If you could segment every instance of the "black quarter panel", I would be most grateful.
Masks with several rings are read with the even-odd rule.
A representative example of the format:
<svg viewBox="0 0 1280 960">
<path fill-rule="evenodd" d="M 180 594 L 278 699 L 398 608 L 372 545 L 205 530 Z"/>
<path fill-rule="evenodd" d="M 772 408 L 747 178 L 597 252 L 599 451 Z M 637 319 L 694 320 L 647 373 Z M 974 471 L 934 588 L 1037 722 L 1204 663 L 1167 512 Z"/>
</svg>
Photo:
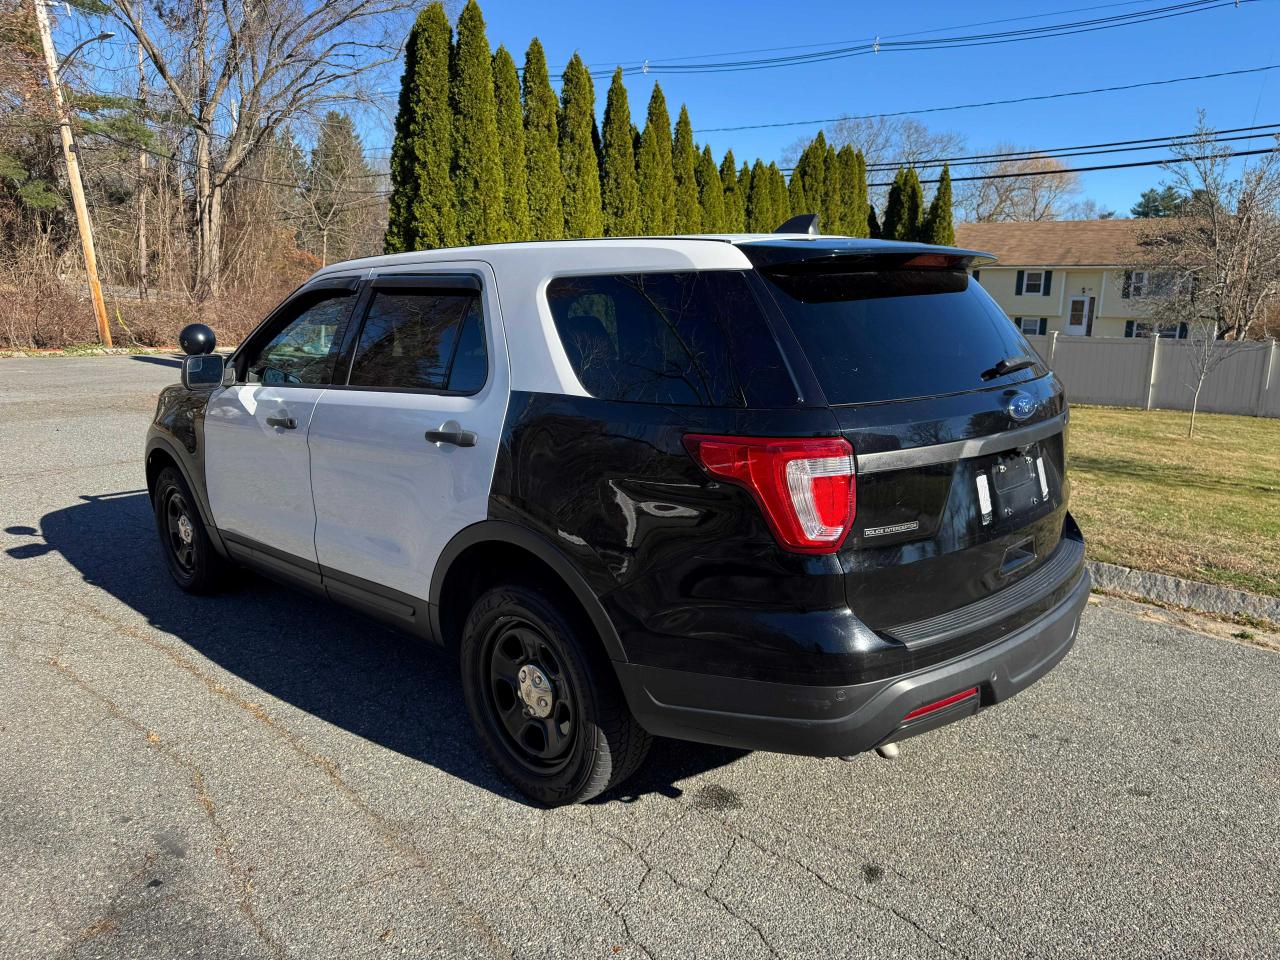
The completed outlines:
<svg viewBox="0 0 1280 960">
<path fill-rule="evenodd" d="M 178 383 L 163 388 L 159 396 L 155 415 L 148 431 L 146 443 L 146 461 L 150 480 L 152 457 L 161 450 L 176 460 L 195 496 L 203 519 L 216 545 L 221 549 L 221 545 L 209 506 L 205 473 L 204 455 L 205 451 L 204 434 L 205 414 L 211 390 L 190 390 Z"/>
<path fill-rule="evenodd" d="M 830 677 L 834 668 L 865 667 L 879 650 L 893 646 L 861 625 L 848 609 L 839 557 L 793 554 L 779 548 L 749 493 L 736 486 L 712 482 L 684 449 L 682 437 L 690 432 L 764 436 L 828 436 L 839 429 L 828 407 L 765 411 L 615 402 L 586 397 L 517 392 L 512 395 L 491 496 L 491 518 L 527 525 L 556 544 L 582 573 L 616 627 L 628 660 L 637 663 L 725 675 L 802 682 Z"/>
</svg>

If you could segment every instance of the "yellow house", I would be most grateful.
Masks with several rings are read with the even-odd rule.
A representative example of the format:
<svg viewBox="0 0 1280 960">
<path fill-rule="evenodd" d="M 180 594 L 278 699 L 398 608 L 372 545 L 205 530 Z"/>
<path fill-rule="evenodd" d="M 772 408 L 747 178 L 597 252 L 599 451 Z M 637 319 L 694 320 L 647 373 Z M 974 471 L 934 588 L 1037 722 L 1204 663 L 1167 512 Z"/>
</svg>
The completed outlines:
<svg viewBox="0 0 1280 960">
<path fill-rule="evenodd" d="M 956 246 L 995 254 L 998 263 L 971 271 L 974 277 L 1026 335 L 1052 334 L 1100 337 L 1187 337 L 1186 325 L 1164 324 L 1158 329 L 1150 320 L 1150 294 L 1160 278 L 1133 265 L 1141 262 L 1138 245 L 1141 220 L 1109 220 L 969 223 L 956 224 Z"/>
</svg>

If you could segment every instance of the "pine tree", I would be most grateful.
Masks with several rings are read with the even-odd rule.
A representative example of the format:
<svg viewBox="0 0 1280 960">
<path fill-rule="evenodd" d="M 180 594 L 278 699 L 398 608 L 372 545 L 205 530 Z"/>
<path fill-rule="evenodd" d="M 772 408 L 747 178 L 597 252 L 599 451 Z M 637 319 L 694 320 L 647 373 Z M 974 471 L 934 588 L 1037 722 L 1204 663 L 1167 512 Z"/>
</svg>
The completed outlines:
<svg viewBox="0 0 1280 960">
<path fill-rule="evenodd" d="M 494 56 L 493 65 L 498 135 L 503 169 L 505 218 L 507 222 L 509 240 L 525 240 L 530 238 L 530 223 L 525 155 L 526 151 L 519 81 L 514 60 L 504 46 L 500 46 Z"/>
<path fill-rule="evenodd" d="M 385 249 L 392 252 L 456 245 L 459 241 L 456 198 L 451 175 L 453 132 L 453 117 L 449 97 L 449 72 L 453 33 L 441 2 L 432 2 L 419 14 L 409 38 L 391 166 L 392 192 Z"/>
<path fill-rule="evenodd" d="M 649 235 L 668 235 L 674 232 L 676 223 L 675 184 L 672 155 L 672 131 L 665 98 L 659 84 L 655 84 L 648 106 L 646 125 L 642 134 L 637 163 L 642 232 Z"/>
<path fill-rule="evenodd" d="M 526 172 L 531 239 L 542 240 L 562 239 L 564 235 L 564 183 L 558 147 L 558 106 L 555 94 L 550 84 L 545 54 L 540 41 L 535 37 L 528 48 L 522 80 L 523 87 Z"/>
<path fill-rule="evenodd" d="M 805 190 L 803 178 L 793 174 L 788 185 L 788 197 L 789 217 L 815 212 Z"/>
<path fill-rule="evenodd" d="M 727 151 L 719 169 L 719 175 L 723 189 L 723 228 L 729 232 L 743 232 L 745 228 L 745 213 L 742 193 L 739 182 L 735 159 L 732 150 Z"/>
<path fill-rule="evenodd" d="M 725 232 L 729 229 L 726 224 L 725 205 L 725 192 L 719 173 L 709 146 L 705 146 L 699 158 L 696 173 L 698 184 L 701 218 L 701 231 L 707 233 Z"/>
<path fill-rule="evenodd" d="M 607 97 L 602 138 L 603 153 L 601 186 L 605 236 L 634 236 L 641 233 L 639 195 L 636 173 L 633 130 L 626 88 L 623 83 L 621 68 L 616 68 Z"/>
<path fill-rule="evenodd" d="M 369 188 L 372 172 L 365 158 L 362 144 L 349 114 L 329 110 L 321 123 L 314 148 L 304 175 L 301 193 L 305 244 L 319 259 L 322 265 L 362 255 L 367 251 L 370 207 L 352 194 Z"/>
<path fill-rule="evenodd" d="M 824 134 L 820 131 L 816 138 L 806 146 L 797 160 L 791 179 L 791 206 L 793 215 L 803 213 L 816 213 L 819 217 L 820 229 L 824 228 L 832 232 L 831 211 L 824 208 L 824 200 L 827 194 L 826 145 Z"/>
<path fill-rule="evenodd" d="M 460 234 L 464 243 L 490 243 L 506 240 L 508 233 L 505 217 L 502 162 L 500 157 L 491 52 L 480 7 L 475 0 L 468 0 L 459 17 L 451 67 L 450 86 L 455 128 L 453 168 Z"/>
<path fill-rule="evenodd" d="M 823 193 L 822 207 L 824 216 L 829 217 L 832 222 L 844 222 L 845 215 L 841 195 L 841 186 L 843 178 L 839 166 L 834 146 L 828 142 L 824 149 L 824 167 L 826 174 L 825 189 Z"/>
<path fill-rule="evenodd" d="M 593 132 L 594 122 L 594 88 L 588 69 L 576 52 L 568 63 L 562 78 L 562 101 L 559 126 L 560 159 L 564 180 L 564 227 L 566 236 L 572 238 L 601 236 L 603 232 L 599 170 Z"/>
<path fill-rule="evenodd" d="M 955 242 L 952 203 L 952 190 L 949 166 L 944 165 L 933 199 L 930 205 L 924 228 L 923 242 L 946 246 L 954 246 Z"/>
<path fill-rule="evenodd" d="M 922 238 L 925 209 L 922 186 L 915 168 L 908 168 L 905 175 L 903 192 L 904 212 L 904 226 L 905 232 L 899 239 L 917 241 Z"/>
<path fill-rule="evenodd" d="M 866 164 L 862 150 L 852 151 L 851 194 L 850 212 L 851 218 L 851 226 L 850 235 L 857 237 L 871 237 L 870 222 L 873 213 L 869 199 Z"/>
<path fill-rule="evenodd" d="M 845 144 L 836 154 L 834 166 L 836 186 L 835 203 L 838 215 L 837 229 L 841 234 L 849 236 L 859 236 L 857 223 L 859 208 L 857 194 L 857 177 L 856 158 L 851 146 Z M 863 222 L 865 230 L 865 216 Z"/>
<path fill-rule="evenodd" d="M 905 206 L 906 172 L 904 168 L 899 168 L 891 185 L 880 226 L 883 238 L 889 240 L 900 240 L 909 239 L 909 230 Z"/>
<path fill-rule="evenodd" d="M 696 178 L 697 151 L 693 141 L 692 126 L 686 106 L 682 104 L 675 129 L 672 156 L 673 172 L 675 180 L 675 233 L 694 234 L 701 232 L 702 228 L 698 186 Z"/>
<path fill-rule="evenodd" d="M 746 230 L 752 233 L 770 232 L 777 223 L 772 223 L 773 211 L 772 186 L 767 169 L 761 160 L 757 158 L 748 175 L 740 178 L 740 182 L 745 181 L 747 190 L 745 208 Z"/>
</svg>

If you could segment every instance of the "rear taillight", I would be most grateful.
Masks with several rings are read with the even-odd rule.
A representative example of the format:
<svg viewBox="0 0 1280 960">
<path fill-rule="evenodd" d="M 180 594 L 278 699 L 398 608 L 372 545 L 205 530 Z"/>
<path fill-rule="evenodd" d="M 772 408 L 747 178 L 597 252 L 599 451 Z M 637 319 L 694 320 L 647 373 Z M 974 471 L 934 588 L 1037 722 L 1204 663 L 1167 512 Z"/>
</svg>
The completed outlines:
<svg viewBox="0 0 1280 960">
<path fill-rule="evenodd" d="M 753 494 L 778 541 L 789 550 L 806 553 L 830 553 L 840 548 L 852 525 L 855 514 L 855 471 L 852 446 L 843 438 L 768 438 L 698 435 L 685 435 L 684 444 L 692 456 L 712 475 L 744 487 Z"/>
</svg>

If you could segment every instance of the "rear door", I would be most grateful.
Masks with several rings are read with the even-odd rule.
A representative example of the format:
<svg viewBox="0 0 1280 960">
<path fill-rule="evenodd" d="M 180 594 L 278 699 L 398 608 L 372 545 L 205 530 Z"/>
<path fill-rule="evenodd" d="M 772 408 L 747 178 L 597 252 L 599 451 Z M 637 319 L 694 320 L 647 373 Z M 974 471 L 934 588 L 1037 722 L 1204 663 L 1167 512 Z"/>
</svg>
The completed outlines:
<svg viewBox="0 0 1280 960">
<path fill-rule="evenodd" d="M 329 590 L 345 600 L 423 631 L 429 586 L 437 558 L 456 532 L 487 517 L 489 494 L 509 391 L 507 356 L 492 272 L 484 264 L 447 264 L 437 272 L 378 277 L 369 281 L 339 367 L 338 381 L 318 402 L 310 425 L 311 481 L 316 507 L 315 549 Z"/>
<path fill-rule="evenodd" d="M 856 524 L 841 554 L 850 606 L 871 628 L 884 629 L 937 616 L 976 602 L 1029 576 L 1055 554 L 1062 536 L 1068 491 L 1064 471 L 1065 401 L 1060 387 L 1016 327 L 965 272 L 962 259 L 903 255 L 846 261 L 838 258 L 763 267 L 761 272 L 808 367 L 854 449 L 857 467 Z"/>
</svg>

